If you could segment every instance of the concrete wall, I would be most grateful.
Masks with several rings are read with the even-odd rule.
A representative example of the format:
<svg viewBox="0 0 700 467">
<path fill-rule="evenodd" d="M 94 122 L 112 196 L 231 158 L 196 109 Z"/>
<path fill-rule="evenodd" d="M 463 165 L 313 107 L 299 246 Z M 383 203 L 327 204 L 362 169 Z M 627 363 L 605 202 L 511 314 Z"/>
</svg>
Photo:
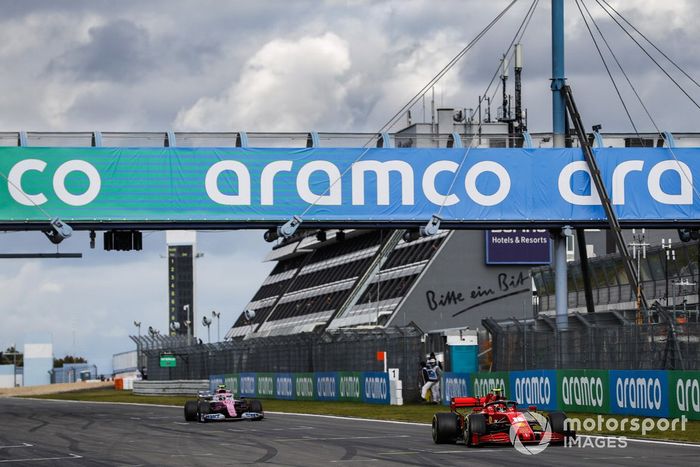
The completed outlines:
<svg viewBox="0 0 700 467">
<path fill-rule="evenodd" d="M 24 345 L 24 386 L 46 385 L 51 383 L 50 371 L 53 369 L 53 351 L 51 343 L 33 343 Z"/>
<path fill-rule="evenodd" d="M 473 330 L 481 326 L 481 319 L 488 317 L 502 318 L 532 316 L 531 295 L 531 283 L 529 275 L 529 266 L 494 266 L 485 264 L 485 235 L 483 231 L 454 231 L 393 317 L 389 324 L 402 326 L 414 321 L 424 332 L 449 328 L 470 326 Z"/>
<path fill-rule="evenodd" d="M 14 372 L 15 374 L 15 369 L 14 365 L 10 364 L 11 365 L 0 365 L 0 388 L 10 388 L 14 387 L 15 377 Z"/>
</svg>

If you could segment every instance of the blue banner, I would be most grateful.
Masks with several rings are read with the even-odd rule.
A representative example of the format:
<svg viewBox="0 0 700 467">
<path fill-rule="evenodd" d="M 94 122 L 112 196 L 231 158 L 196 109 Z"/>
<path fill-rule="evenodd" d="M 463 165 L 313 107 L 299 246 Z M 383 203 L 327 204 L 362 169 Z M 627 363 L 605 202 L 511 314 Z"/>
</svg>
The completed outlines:
<svg viewBox="0 0 700 467">
<path fill-rule="evenodd" d="M 443 390 L 442 400 L 444 405 L 449 405 L 452 398 L 457 397 L 464 397 L 469 395 L 470 381 L 470 375 L 467 373 L 455 373 L 448 372 L 443 373 L 442 384 L 442 392 Z"/>
<path fill-rule="evenodd" d="M 319 373 L 314 373 L 315 381 L 316 395 L 318 400 L 327 401 L 334 401 L 339 399 L 339 381 L 337 372 L 321 372 Z"/>
<path fill-rule="evenodd" d="M 524 221 L 605 221 L 606 216 L 592 184 L 580 148 L 543 149 L 313 148 L 60 148 L 4 147 L 0 149 L 0 171 L 9 179 L 0 184 L 0 222 L 46 221 L 46 211 L 69 222 L 139 222 L 282 221 L 303 213 L 304 221 L 379 221 L 425 222 L 443 206 L 441 216 L 445 221 L 462 223 Z M 700 148 L 602 148 L 593 150 L 619 220 L 696 220 L 700 218 L 700 201 L 695 194 L 695 174 L 700 174 Z"/>
<path fill-rule="evenodd" d="M 240 373 L 239 382 L 240 397 L 257 397 L 256 384 L 256 373 Z"/>
<path fill-rule="evenodd" d="M 275 398 L 277 399 L 290 400 L 294 399 L 294 378 L 292 373 L 275 373 Z"/>
<path fill-rule="evenodd" d="M 387 373 L 379 372 L 364 372 L 362 375 L 362 402 L 385 404 L 390 404 L 390 385 Z"/>
<path fill-rule="evenodd" d="M 533 405 L 539 409 L 548 410 L 556 410 L 558 405 L 557 390 L 557 378 L 555 370 L 534 370 L 530 371 L 516 371 L 510 372 L 510 393 L 507 398 L 514 400 L 520 405 L 526 406 Z"/>
<path fill-rule="evenodd" d="M 610 393 L 610 409 L 612 413 L 650 416 L 659 417 L 667 417 L 669 413 L 669 395 L 668 372 L 661 370 L 611 370 L 609 375 Z"/>
<path fill-rule="evenodd" d="M 209 380 L 209 388 L 210 392 L 215 392 L 215 389 L 216 391 L 218 385 L 225 384 L 225 380 L 224 375 L 210 375 Z"/>
</svg>

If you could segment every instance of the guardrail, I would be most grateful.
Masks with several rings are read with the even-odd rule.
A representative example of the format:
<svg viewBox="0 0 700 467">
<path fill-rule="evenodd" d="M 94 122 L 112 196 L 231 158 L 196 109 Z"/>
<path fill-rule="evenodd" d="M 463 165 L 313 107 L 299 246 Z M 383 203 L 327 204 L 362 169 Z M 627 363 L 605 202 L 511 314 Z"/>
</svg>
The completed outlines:
<svg viewBox="0 0 700 467">
<path fill-rule="evenodd" d="M 207 391 L 210 387 L 209 380 L 204 379 L 202 380 L 164 380 L 160 381 L 150 380 L 134 381 L 133 386 L 133 394 L 140 395 L 181 395 L 196 396 L 199 391 Z"/>
</svg>

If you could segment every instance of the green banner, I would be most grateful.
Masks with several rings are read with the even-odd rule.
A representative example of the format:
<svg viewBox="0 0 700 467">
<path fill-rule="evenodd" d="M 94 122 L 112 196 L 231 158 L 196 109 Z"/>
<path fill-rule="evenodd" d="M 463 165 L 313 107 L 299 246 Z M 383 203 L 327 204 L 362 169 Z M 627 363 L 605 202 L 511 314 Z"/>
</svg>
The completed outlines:
<svg viewBox="0 0 700 467">
<path fill-rule="evenodd" d="M 605 370 L 558 370 L 557 375 L 557 395 L 559 410 L 577 412 L 604 413 L 610 413 L 609 371 Z"/>
<path fill-rule="evenodd" d="M 675 418 L 683 416 L 693 420 L 700 420 L 700 371 L 668 371 L 669 381 L 670 416 Z"/>
<path fill-rule="evenodd" d="M 225 374 L 224 377 L 224 383 L 229 390 L 235 395 L 233 396 L 239 396 L 240 393 L 239 376 L 238 374 Z"/>
<path fill-rule="evenodd" d="M 362 401 L 362 372 L 339 372 L 339 391 L 338 400 L 343 401 Z"/>
<path fill-rule="evenodd" d="M 509 372 L 490 372 L 488 373 L 477 373 L 472 376 L 471 387 L 472 392 L 471 395 L 479 397 L 483 397 L 495 388 L 501 388 L 503 395 L 507 398 L 514 398 L 510 393 Z"/>
<path fill-rule="evenodd" d="M 256 373 L 256 379 L 257 397 L 264 398 L 268 398 L 272 399 L 275 395 L 274 388 L 274 373 Z"/>
<path fill-rule="evenodd" d="M 316 395 L 314 379 L 314 373 L 294 373 L 294 382 L 295 400 L 314 400 Z"/>
</svg>

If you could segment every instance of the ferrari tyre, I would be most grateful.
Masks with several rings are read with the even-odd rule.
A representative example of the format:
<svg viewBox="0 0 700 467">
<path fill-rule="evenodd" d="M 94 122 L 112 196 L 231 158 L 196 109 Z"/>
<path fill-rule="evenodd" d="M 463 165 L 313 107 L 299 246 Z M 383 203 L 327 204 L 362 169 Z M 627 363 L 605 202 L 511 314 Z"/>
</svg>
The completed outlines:
<svg viewBox="0 0 700 467">
<path fill-rule="evenodd" d="M 471 414 L 467 416 L 468 425 L 467 423 L 468 428 L 472 434 L 482 435 L 486 434 L 486 417 L 482 414 Z"/>
<path fill-rule="evenodd" d="M 206 420 L 204 416 L 209 414 L 210 412 L 210 406 L 208 402 L 204 401 L 199 401 L 197 409 L 198 421 L 202 423 L 206 422 Z"/>
<path fill-rule="evenodd" d="M 459 435 L 460 428 L 457 414 L 449 412 L 451 413 L 438 413 L 434 415 L 432 423 L 432 436 L 435 444 L 455 443 Z"/>
<path fill-rule="evenodd" d="M 565 423 L 566 417 L 565 413 L 561 412 L 550 412 L 548 417 L 550 424 L 551 432 L 563 434 L 565 429 Z"/>
<path fill-rule="evenodd" d="M 184 407 L 184 416 L 186 421 L 197 421 L 198 415 L 198 406 L 197 401 L 186 401 Z"/>
</svg>

